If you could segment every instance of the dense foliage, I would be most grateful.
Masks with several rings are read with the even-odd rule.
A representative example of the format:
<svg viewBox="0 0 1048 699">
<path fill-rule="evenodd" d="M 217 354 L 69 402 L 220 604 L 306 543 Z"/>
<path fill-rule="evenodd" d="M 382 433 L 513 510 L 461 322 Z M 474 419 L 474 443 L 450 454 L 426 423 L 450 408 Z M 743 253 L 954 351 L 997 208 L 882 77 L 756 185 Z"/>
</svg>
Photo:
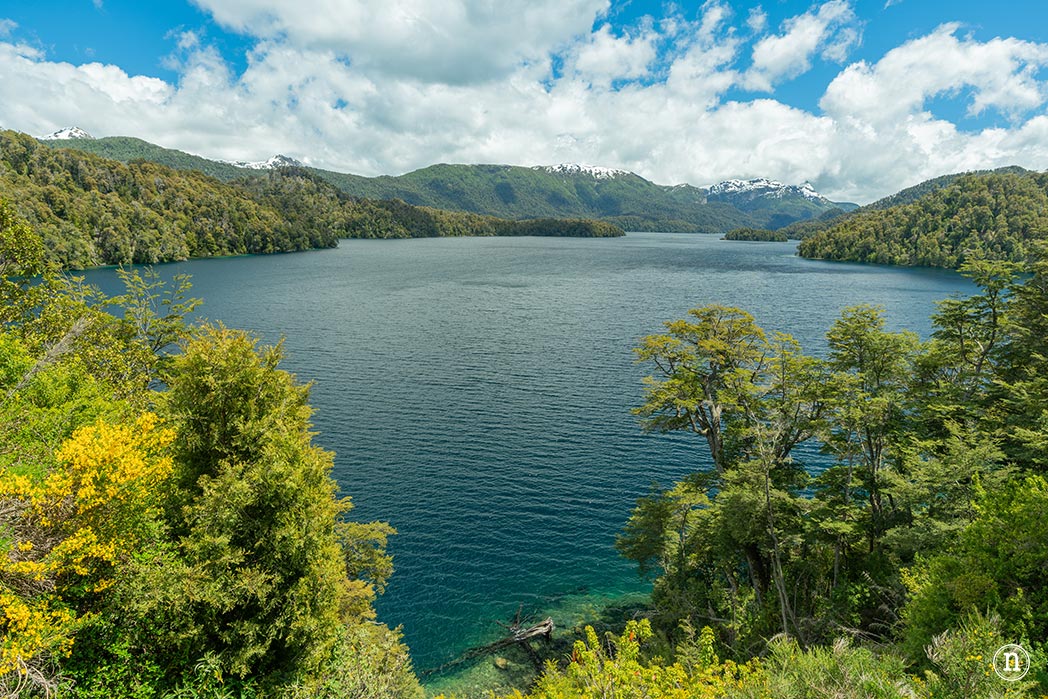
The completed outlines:
<svg viewBox="0 0 1048 699">
<path fill-rule="evenodd" d="M 1022 262 L 1030 256 L 1032 241 L 1048 238 L 1048 174 L 1000 172 L 958 177 L 911 203 L 882 208 L 867 208 L 833 222 L 830 226 L 804 239 L 799 248 L 800 255 L 813 258 L 894 264 L 957 268 L 966 260 L 984 258 Z"/>
<path fill-rule="evenodd" d="M 585 641 L 577 641 L 566 667 L 548 663 L 545 674 L 526 695 L 516 692 L 504 699 L 816 699 L 1016 699 L 1028 695 L 1031 682 L 1003 683 L 989 670 L 987 660 L 1004 641 L 997 627 L 997 619 L 976 616 L 956 630 L 938 636 L 928 648 L 933 667 L 922 674 L 908 673 L 904 659 L 889 652 L 876 652 L 843 638 L 830 645 L 802 648 L 793 638 L 770 639 L 765 656 L 742 663 L 719 659 L 713 630 L 707 626 L 697 635 L 686 626 L 687 635 L 674 648 L 675 657 L 669 661 L 651 652 L 652 628 L 647 620 L 629 622 L 621 635 L 600 638 L 588 627 Z"/>
<path fill-rule="evenodd" d="M 58 140 L 44 141 L 45 145 L 55 148 L 70 148 L 126 163 L 137 161 L 145 161 L 179 170 L 195 170 L 209 176 L 225 182 L 243 178 L 252 172 L 234 164 L 212 160 L 180 151 L 161 147 L 138 138 L 117 136 L 95 139 L 77 139 L 73 141 Z"/>
<path fill-rule="evenodd" d="M 338 241 L 334 232 L 316 227 L 306 230 L 292 224 L 275 209 L 261 204 L 241 191 L 194 171 L 177 171 L 150 163 L 124 164 L 70 150 L 49 148 L 24 135 L 9 131 L 0 133 L 0 191 L 41 236 L 50 258 L 66 267 L 81 268 L 104 264 L 149 263 L 217 255 L 282 252 L 334 246 Z"/>
<path fill-rule="evenodd" d="M 967 172 L 947 174 L 927 180 L 901 190 L 862 207 L 865 210 L 879 210 L 901 205 L 913 203 L 927 195 L 950 185 L 960 178 L 973 175 L 1004 174 L 1028 175 L 1033 173 L 1027 169 L 1017 166 L 1008 166 L 992 170 L 976 170 Z"/>
<path fill-rule="evenodd" d="M 774 230 L 747 228 L 739 228 L 729 231 L 723 238 L 724 240 L 747 241 L 760 241 L 785 242 L 789 239 L 786 233 L 780 230 Z"/>
<path fill-rule="evenodd" d="M 950 185 L 959 179 L 970 175 L 1007 174 L 1027 175 L 1033 173 L 1018 166 L 1009 166 L 990 171 L 986 170 L 944 175 L 920 183 L 861 207 L 852 204 L 838 203 L 839 208 L 826 210 L 813 217 L 795 221 L 778 229 L 785 233 L 789 239 L 803 240 L 825 230 L 843 223 L 852 216 L 857 216 L 872 211 L 877 211 L 914 203 L 923 197 Z"/>
<path fill-rule="evenodd" d="M 280 347 L 261 348 L 248 334 L 219 327 L 189 327 L 184 319 L 197 303 L 187 298 L 184 278 L 167 288 L 151 276 L 125 272 L 127 294 L 111 299 L 46 269 L 41 240 L 0 203 L 0 238 L 4 323 L 0 338 L 0 692 L 3 696 L 114 697 L 346 697 L 374 699 L 418 698 L 421 692 L 397 633 L 375 622 L 372 601 L 392 570 L 383 548 L 392 530 L 387 524 L 348 521 L 349 500 L 338 498 L 330 473 L 333 455 L 313 445 L 307 388 L 279 368 Z M 42 272 L 38 285 L 25 284 L 26 275 Z"/>
<path fill-rule="evenodd" d="M 842 634 L 896 646 L 913 668 L 931 667 L 926 651 L 939 635 L 970 622 L 974 615 L 992 610 L 1000 633 L 1039 652 L 1048 632 L 1048 588 L 1042 574 L 1048 564 L 1048 507 L 1043 450 L 1048 434 L 1048 385 L 1043 378 L 1048 296 L 1048 249 L 1037 246 L 1032 278 L 1020 279 L 1017 265 L 971 261 L 963 269 L 983 290 L 976 297 L 943 301 L 934 318 L 936 332 L 927 343 L 906 332 L 888 332 L 881 311 L 866 305 L 846 310 L 828 333 L 829 354 L 826 358 L 807 357 L 789 335 L 767 335 L 744 310 L 717 306 L 695 309 L 687 319 L 667 323 L 667 333 L 646 338 L 637 355 L 656 369 L 639 412 L 650 430 L 688 430 L 700 437 L 714 467 L 641 500 L 618 544 L 621 551 L 655 576 L 652 619 L 666 650 L 679 642 L 681 621 L 715 628 L 722 648 L 737 659 L 764 652 L 765 639 L 780 633 L 807 647 L 831 643 Z M 816 442 L 831 464 L 814 472 L 796 447 Z"/>
<path fill-rule="evenodd" d="M 399 199 L 385 200 L 361 199 L 347 195 L 306 168 L 283 167 L 258 178 L 244 181 L 239 185 L 259 201 L 280 211 L 296 228 L 330 230 L 344 238 L 400 238 L 466 236 L 539 236 L 612 237 L 625 235 L 622 230 L 609 222 L 589 219 L 543 219 L 511 220 L 457 211 L 449 211 L 407 204 Z"/>
<path fill-rule="evenodd" d="M 714 305 L 694 309 L 639 345 L 638 359 L 653 369 L 638 413 L 648 430 L 691 432 L 710 466 L 640 500 L 616 546 L 654 581 L 650 607 L 613 637 L 587 634 L 520 699 L 865 697 L 937 699 L 1028 696 L 1048 688 L 1044 659 L 1048 619 L 1048 244 L 1031 241 L 1023 263 L 967 259 L 961 269 L 980 289 L 975 296 L 941 301 L 930 339 L 888 330 L 880 308 L 847 308 L 828 331 L 826 356 L 808 356 L 791 336 L 767 332 L 742 309 Z M 372 604 L 393 569 L 384 547 L 393 530 L 382 522 L 352 522 L 330 476 L 333 455 L 313 445 L 307 388 L 280 369 L 281 347 L 262 347 L 245 332 L 185 323 L 195 304 L 182 277 L 167 287 L 148 274 L 122 273 L 127 293 L 114 299 L 54 272 L 43 241 L 9 206 L 0 203 L 0 619 L 0 693 L 9 696 L 172 698 L 182 697 L 418 699 L 422 693 L 398 633 L 376 622 Z M 420 218 L 404 228 L 442 235 L 480 219 L 390 202 L 360 202 L 293 168 L 239 187 L 262 207 L 281 208 L 289 221 L 313 215 L 324 227 L 365 226 L 349 215 L 382 215 Z M 1035 668 L 1023 682 L 1003 683 L 988 661 L 1005 642 L 1019 642 L 1033 654 Z M 509 230 L 525 232 L 543 222 L 516 222 Z M 804 458 L 821 449 L 818 465 Z"/>
<path fill-rule="evenodd" d="M 739 226 L 777 227 L 819 215 L 832 205 L 803 197 L 765 198 L 738 207 L 728 202 L 708 201 L 704 190 L 686 185 L 662 187 L 631 173 L 598 179 L 588 174 L 549 172 L 542 168 L 495 165 L 457 165 L 439 164 L 397 176 L 366 177 L 311 168 L 309 172 L 354 197 L 382 200 L 398 199 L 416 206 L 473 213 L 509 219 L 600 218 L 628 230 L 713 233 L 722 234 Z M 180 169 L 195 169 L 226 181 L 260 176 L 258 172 L 156 146 L 137 139 L 116 137 L 49 142 L 50 147 L 82 150 L 126 162 L 142 159 Z"/>
<path fill-rule="evenodd" d="M 285 168 L 225 184 L 191 168 L 176 170 L 141 160 L 125 164 L 69 149 L 53 149 L 17 132 L 0 132 L 0 189 L 43 238 L 50 259 L 67 268 L 83 268 L 104 264 L 151 263 L 220 255 L 276 253 L 335 246 L 339 238 L 358 237 L 396 238 L 459 235 L 528 235 L 619 236 L 623 231 L 606 222 L 578 220 L 506 221 L 487 216 L 417 207 L 398 201 L 374 201 L 348 196 L 305 169 Z"/>
</svg>

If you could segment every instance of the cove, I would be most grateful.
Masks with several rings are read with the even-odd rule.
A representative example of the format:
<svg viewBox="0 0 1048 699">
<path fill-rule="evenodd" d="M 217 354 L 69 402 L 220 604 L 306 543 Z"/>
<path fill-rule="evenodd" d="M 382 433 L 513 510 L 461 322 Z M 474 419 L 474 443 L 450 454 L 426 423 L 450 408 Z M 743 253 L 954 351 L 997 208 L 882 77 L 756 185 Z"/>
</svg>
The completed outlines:
<svg viewBox="0 0 1048 699">
<path fill-rule="evenodd" d="M 159 267 L 163 277 L 182 272 L 193 275 L 193 294 L 205 300 L 198 316 L 254 331 L 270 343 L 286 337 L 286 368 L 313 385 L 317 443 L 337 453 L 335 478 L 355 503 L 354 519 L 385 519 L 400 531 L 389 544 L 397 572 L 377 605 L 381 621 L 402 627 L 419 671 L 442 664 L 464 649 L 500 634 L 493 620 L 510 618 L 519 606 L 538 612 L 571 598 L 607 599 L 647 589 L 629 563 L 619 559 L 612 545 L 634 503 L 655 481 L 664 485 L 708 464 L 697 437 L 643 434 L 629 410 L 640 403 L 644 367 L 634 364 L 631 350 L 640 338 L 696 306 L 713 303 L 743 307 L 767 330 L 792 333 L 810 353 L 825 351 L 824 333 L 844 307 L 864 302 L 884 306 L 890 330 L 909 329 L 927 337 L 935 301 L 975 288 L 953 272 L 808 261 L 795 256 L 795 244 L 730 242 L 696 234 L 634 233 L 619 239 L 523 238 L 459 238 L 383 241 L 343 240 L 337 249 L 275 256 L 201 260 Z M 87 280 L 114 294 L 121 288 L 112 269 L 85 272 Z M 820 456 L 809 450 L 799 455 L 818 468 Z"/>
</svg>

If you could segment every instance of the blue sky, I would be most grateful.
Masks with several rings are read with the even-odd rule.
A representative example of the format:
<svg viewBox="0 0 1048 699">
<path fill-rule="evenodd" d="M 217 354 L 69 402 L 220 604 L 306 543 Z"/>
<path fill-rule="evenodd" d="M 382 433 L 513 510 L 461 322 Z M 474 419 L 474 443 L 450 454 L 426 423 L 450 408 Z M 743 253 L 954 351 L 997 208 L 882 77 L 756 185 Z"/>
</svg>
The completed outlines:
<svg viewBox="0 0 1048 699">
<path fill-rule="evenodd" d="M 1048 168 L 1048 10 L 1033 0 L 993 3 L 964 0 L 792 0 L 677 2 L 585 0 L 203 0 L 150 3 L 128 0 L 65 0 L 49 3 L 0 0 L 0 125 L 38 135 L 73 124 L 99 135 L 130 135 L 211 157 L 260 160 L 280 151 L 319 166 L 365 174 L 394 174 L 437 162 L 503 162 L 526 165 L 571 161 L 631 169 L 658 182 L 703 184 L 730 177 L 767 176 L 793 182 L 808 180 L 830 196 L 865 201 L 943 172 L 1016 163 L 1040 170 Z"/>
</svg>

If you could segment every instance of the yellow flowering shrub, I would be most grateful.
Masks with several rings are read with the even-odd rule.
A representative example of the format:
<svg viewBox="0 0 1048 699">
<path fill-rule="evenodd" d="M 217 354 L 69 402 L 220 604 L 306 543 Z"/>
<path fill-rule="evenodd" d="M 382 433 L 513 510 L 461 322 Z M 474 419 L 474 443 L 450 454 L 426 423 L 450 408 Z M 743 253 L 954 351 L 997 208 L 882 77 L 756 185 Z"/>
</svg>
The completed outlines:
<svg viewBox="0 0 1048 699">
<path fill-rule="evenodd" d="M 75 621 L 75 615 L 69 610 L 60 606 L 60 602 L 52 594 L 29 599 L 19 595 L 4 587 L 0 592 L 0 625 L 3 629 L 3 635 L 0 639 L 0 676 L 11 673 L 22 674 L 26 671 L 28 662 L 43 652 L 58 656 L 67 654 L 72 644 L 71 630 Z"/>
<path fill-rule="evenodd" d="M 111 425 L 100 421 L 77 430 L 56 454 L 61 466 L 47 477 L 42 486 L 42 501 L 36 506 L 42 518 L 59 517 L 68 518 L 67 536 L 52 552 L 57 561 L 81 575 L 87 575 L 92 562 L 117 563 L 121 556 L 134 549 L 147 532 L 143 531 L 158 513 L 157 496 L 159 486 L 171 473 L 174 463 L 164 452 L 175 436 L 172 430 L 160 427 L 155 414 L 145 413 L 131 425 Z"/>
<path fill-rule="evenodd" d="M 3 514 L 5 555 L 0 558 L 0 676 L 28 674 L 32 661 L 68 655 L 77 625 L 85 619 L 74 612 L 67 597 L 107 589 L 120 562 L 144 542 L 157 522 L 159 490 L 172 470 L 172 459 L 165 453 L 174 436 L 173 431 L 160 426 L 155 414 L 146 413 L 130 424 L 109 424 L 101 420 L 80 428 L 57 450 L 55 466 L 41 479 L 8 472 L 0 476 L 0 504 Z"/>
<path fill-rule="evenodd" d="M 729 661 L 720 662 L 712 655 L 711 663 L 702 667 L 686 667 L 678 662 L 667 664 L 658 659 L 644 660 L 640 651 L 642 643 L 653 636 L 648 620 L 630 621 L 623 634 L 605 644 L 589 626 L 585 629 L 586 640 L 576 642 L 567 668 L 562 670 L 552 663 L 526 699 L 603 699 L 610 696 L 619 699 L 714 699 L 736 696 L 744 687 L 751 692 L 749 696 L 763 696 L 763 672 L 757 660 L 739 664 Z M 506 699 L 525 699 L 525 695 L 516 692 Z"/>
</svg>

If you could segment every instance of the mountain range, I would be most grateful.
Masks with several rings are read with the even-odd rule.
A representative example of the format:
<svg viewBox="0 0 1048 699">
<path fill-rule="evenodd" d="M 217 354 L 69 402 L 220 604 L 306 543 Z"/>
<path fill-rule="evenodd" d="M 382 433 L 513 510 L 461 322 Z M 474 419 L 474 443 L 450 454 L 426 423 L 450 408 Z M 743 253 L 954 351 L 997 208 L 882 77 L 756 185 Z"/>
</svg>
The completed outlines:
<svg viewBox="0 0 1048 699">
<path fill-rule="evenodd" d="M 154 263 L 223 255 L 276 253 L 336 246 L 341 238 L 394 238 L 447 236 L 622 236 L 623 230 L 605 221 L 560 218 L 516 220 L 415 206 L 396 200 L 374 200 L 350 196 L 306 169 L 283 162 L 241 169 L 254 175 L 225 183 L 191 168 L 177 169 L 142 160 L 126 163 L 70 148 L 51 148 L 44 144 L 62 141 L 40 141 L 18 132 L 0 130 L 0 198 L 39 235 L 48 260 L 64 268 L 86 268 L 105 264 Z M 94 143 L 86 138 L 72 138 L 72 143 Z"/>
<path fill-rule="evenodd" d="M 437 164 L 401 175 L 369 177 L 314 168 L 305 169 L 348 195 L 373 199 L 400 199 L 408 204 L 513 219 L 552 218 L 589 218 L 605 220 L 628 230 L 653 230 L 679 232 L 724 233 L 737 227 L 780 228 L 789 224 L 856 208 L 851 204 L 838 204 L 818 194 L 809 184 L 789 185 L 767 179 L 731 180 L 703 188 L 684 184 L 668 186 L 656 184 L 634 173 L 618 169 L 574 164 L 535 166 Z M 51 147 L 76 149 L 124 162 L 147 161 L 182 170 L 196 170 L 226 182 L 255 176 L 268 169 L 302 165 L 297 161 L 281 154 L 262 162 L 223 162 L 169 149 L 132 137 L 91 138 L 84 130 L 71 127 L 41 139 Z"/>
<path fill-rule="evenodd" d="M 807 182 L 794 185 L 763 178 L 727 180 L 699 188 L 691 184 L 661 185 L 625 170 L 565 163 L 556 166 L 436 165 L 399 176 L 368 177 L 305 167 L 297 160 L 281 154 L 259 162 L 212 160 L 127 137 L 94 138 L 73 126 L 33 142 L 53 153 L 87 152 L 139 166 L 162 166 L 197 176 L 201 173 L 236 187 L 220 196 L 261 204 L 281 221 L 259 245 L 281 249 L 330 244 L 337 237 L 406 237 L 420 235 L 546 235 L 614 235 L 617 230 L 716 233 L 735 240 L 804 239 L 798 251 L 805 257 L 909 265 L 956 267 L 971 257 L 1025 260 L 1034 241 L 1045 238 L 1048 227 L 1048 177 L 1016 167 L 945 175 L 928 180 L 864 206 L 837 204 L 820 195 Z M 95 238 L 80 236 L 89 255 L 64 255 L 67 264 L 139 257 L 116 250 L 100 254 Z M 302 226 L 309 240 L 291 238 L 282 225 Z M 196 255 L 195 241 L 176 248 Z M 151 256 L 166 245 L 145 245 Z M 130 241 L 130 232 L 117 238 Z"/>
</svg>

